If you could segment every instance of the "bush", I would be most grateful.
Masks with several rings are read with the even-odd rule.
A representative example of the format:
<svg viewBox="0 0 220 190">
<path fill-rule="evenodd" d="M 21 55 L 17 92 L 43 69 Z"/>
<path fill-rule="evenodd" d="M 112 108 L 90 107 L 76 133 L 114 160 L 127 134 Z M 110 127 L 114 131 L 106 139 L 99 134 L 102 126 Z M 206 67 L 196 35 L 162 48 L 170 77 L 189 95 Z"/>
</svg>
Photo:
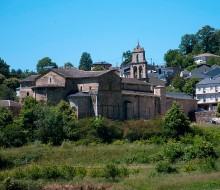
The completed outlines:
<svg viewBox="0 0 220 190">
<path fill-rule="evenodd" d="M 120 176 L 120 172 L 118 166 L 117 166 L 113 164 L 107 164 L 104 169 L 104 175 L 107 179 L 111 179 L 115 180 L 117 176 L 118 177 Z"/>
<path fill-rule="evenodd" d="M 201 160 L 199 165 L 201 170 L 201 171 L 206 172 L 211 172 L 216 170 L 215 160 L 213 158 L 209 157 Z"/>
<path fill-rule="evenodd" d="M 168 142 L 163 148 L 161 155 L 164 159 L 166 159 L 170 162 L 172 163 L 177 161 L 177 160 L 181 159 L 184 154 L 183 148 L 181 144 L 177 142 Z"/>
<path fill-rule="evenodd" d="M 51 166 L 47 166 L 41 169 L 43 170 L 41 171 L 42 173 L 43 178 L 48 179 L 56 179 L 62 177 L 62 173 L 59 167 L 54 165 L 49 165 Z"/>
<path fill-rule="evenodd" d="M 189 121 L 185 115 L 179 104 L 176 102 L 174 102 L 170 110 L 169 109 L 164 117 L 164 132 L 167 137 L 173 138 L 177 138 L 181 135 L 182 135 L 190 129 L 189 126 Z"/>
<path fill-rule="evenodd" d="M 195 162 L 196 161 L 190 161 L 186 163 L 185 163 L 182 168 L 183 168 L 183 171 L 188 172 L 196 171 L 197 170 L 197 166 Z"/>
<path fill-rule="evenodd" d="M 77 170 L 77 176 L 81 178 L 84 178 L 86 176 L 87 172 L 86 168 L 84 167 L 78 167 Z"/>
<path fill-rule="evenodd" d="M 162 161 L 158 163 L 157 163 L 156 167 L 156 171 L 159 173 L 168 173 L 168 174 L 177 172 L 177 169 L 176 168 L 171 166 L 171 162 L 170 164 L 169 161 Z"/>
<path fill-rule="evenodd" d="M 154 122 L 153 121 L 143 120 L 128 120 L 130 121 L 126 121 L 123 123 L 124 135 L 124 139 L 127 139 L 132 142 L 135 141 L 139 140 L 143 140 L 151 138 L 152 136 L 156 136 L 156 135 L 160 134 L 161 130 L 159 126 L 156 126 Z"/>
</svg>

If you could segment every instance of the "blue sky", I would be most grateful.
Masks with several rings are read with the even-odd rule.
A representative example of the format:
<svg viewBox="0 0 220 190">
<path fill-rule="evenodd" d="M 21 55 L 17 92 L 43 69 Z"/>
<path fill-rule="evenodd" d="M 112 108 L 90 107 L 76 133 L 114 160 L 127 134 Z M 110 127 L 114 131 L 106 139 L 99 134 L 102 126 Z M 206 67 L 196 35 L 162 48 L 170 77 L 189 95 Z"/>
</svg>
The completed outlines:
<svg viewBox="0 0 220 190">
<path fill-rule="evenodd" d="M 220 0 L 140 0 L 136 1 L 132 0 L 0 0 L 0 57 L 6 61 L 14 70 L 20 68 L 23 70 L 27 69 L 31 70 L 35 70 L 37 62 L 42 58 L 48 56 L 60 66 L 69 61 L 78 67 L 79 62 L 82 52 L 86 51 L 91 54 L 93 62 L 102 61 L 106 61 L 116 65 L 120 65 L 122 52 L 133 49 L 137 44 L 138 38 L 141 44 L 145 49 L 148 61 L 152 60 L 157 64 L 164 64 L 163 57 L 167 50 L 178 48 L 181 37 L 185 34 L 195 33 L 205 25 L 209 25 L 220 30 L 220 16 L 219 12 Z"/>
</svg>

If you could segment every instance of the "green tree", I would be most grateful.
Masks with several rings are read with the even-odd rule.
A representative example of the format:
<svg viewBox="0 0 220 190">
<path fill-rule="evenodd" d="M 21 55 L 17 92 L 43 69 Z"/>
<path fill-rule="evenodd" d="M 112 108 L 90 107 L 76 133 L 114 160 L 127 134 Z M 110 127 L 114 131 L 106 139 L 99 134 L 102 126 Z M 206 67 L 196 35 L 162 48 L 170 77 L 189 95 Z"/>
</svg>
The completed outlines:
<svg viewBox="0 0 220 190">
<path fill-rule="evenodd" d="M 121 64 L 121 67 L 131 62 L 132 60 L 132 52 L 129 50 L 125 52 L 123 52 L 122 56 L 123 60 Z"/>
<path fill-rule="evenodd" d="M 164 59 L 166 63 L 166 66 L 169 67 L 174 67 L 183 68 L 183 55 L 178 51 L 180 50 L 170 50 L 172 49 L 168 50 L 166 54 L 164 55 Z"/>
<path fill-rule="evenodd" d="M 6 62 L 2 59 L 0 57 L 0 74 L 4 75 L 6 77 L 10 76 L 9 75 L 9 68 L 10 66 L 6 64 Z"/>
<path fill-rule="evenodd" d="M 50 142 L 54 144 L 52 145 L 60 145 L 64 139 L 65 137 L 65 133 L 63 129 L 63 116 L 61 112 L 57 109 L 54 107 L 44 107 L 40 114 L 40 116 L 36 123 L 37 128 L 36 135 L 43 143 L 47 143 Z"/>
<path fill-rule="evenodd" d="M 40 60 L 38 62 L 36 66 L 38 72 L 44 71 L 44 67 L 50 66 L 53 67 L 58 68 L 57 64 L 55 62 L 51 62 L 53 61 L 48 57 L 45 57 Z"/>
<path fill-rule="evenodd" d="M 90 71 L 91 70 L 91 66 L 93 62 L 89 53 L 85 52 L 83 52 L 81 58 L 80 57 L 79 68 L 81 70 Z"/>
<path fill-rule="evenodd" d="M 182 36 L 180 46 L 179 44 L 180 52 L 185 55 L 186 55 L 193 52 L 193 50 L 197 42 L 196 40 L 196 36 L 193 34 L 184 34 L 186 35 Z"/>
<path fill-rule="evenodd" d="M 20 84 L 18 79 L 16 78 L 11 78 L 4 80 L 3 84 L 4 84 L 8 87 L 14 90 L 19 87 Z"/>
<path fill-rule="evenodd" d="M 30 139 L 34 138 L 33 137 L 33 132 L 36 128 L 36 124 L 35 123 L 39 118 L 39 112 L 41 112 L 42 106 L 40 106 L 38 101 L 37 101 L 32 97 L 26 97 L 24 100 L 24 101 L 20 114 L 18 121 L 22 128 L 26 130 Z"/>
<path fill-rule="evenodd" d="M 72 63 L 71 62 L 67 62 L 65 63 L 64 64 L 64 68 L 70 68 L 74 67 Z"/>
<path fill-rule="evenodd" d="M 198 78 L 191 78 L 190 80 L 186 82 L 182 89 L 184 90 L 182 91 L 194 97 L 195 95 L 196 84 L 200 81 L 199 80 Z"/>
<path fill-rule="evenodd" d="M 166 135 L 166 136 L 174 138 L 178 138 L 179 136 L 184 134 L 185 132 L 189 131 L 189 125 L 190 123 L 188 119 L 185 115 L 179 104 L 176 102 L 174 102 L 170 110 L 169 109 L 163 119 L 164 131 Z"/>
<path fill-rule="evenodd" d="M 211 58 L 208 62 L 207 64 L 211 66 L 214 65 L 220 65 L 220 61 L 214 58 Z"/>
<path fill-rule="evenodd" d="M 4 75 L 0 74 L 0 85 L 3 84 L 3 83 L 6 78 L 5 79 Z"/>
<path fill-rule="evenodd" d="M 215 32 L 215 28 L 211 27 L 208 25 L 205 26 L 201 28 L 203 29 L 200 29 L 196 34 L 196 38 L 198 43 L 197 43 L 195 47 L 197 53 L 198 52 L 202 52 L 206 53 L 207 52 L 211 53 L 215 53 L 215 43 L 217 43 L 213 40 L 213 36 Z"/>
<path fill-rule="evenodd" d="M 100 71 L 105 70 L 103 67 L 99 66 L 96 66 L 91 70 L 96 71 Z"/>
<path fill-rule="evenodd" d="M 13 121 L 13 116 L 12 112 L 5 107 L 1 106 L 0 107 L 0 114 L 1 112 L 0 117 L 0 128 L 2 129 L 6 127 L 7 125 L 12 123 Z"/>
<path fill-rule="evenodd" d="M 16 96 L 16 92 L 12 89 L 8 87 L 4 84 L 3 84 L 1 85 L 0 86 L 0 100 L 15 100 Z"/>
<path fill-rule="evenodd" d="M 1 137 L 0 142 L 1 146 L 8 147 L 18 147 L 24 145 L 26 142 L 25 134 L 22 128 L 13 123 L 6 126 L 3 130 L 1 134 Z"/>
<path fill-rule="evenodd" d="M 220 102 L 218 102 L 216 110 L 216 117 L 220 117 Z"/>
<path fill-rule="evenodd" d="M 181 77 L 178 75 L 177 75 L 171 80 L 171 84 L 173 87 L 181 92 L 183 91 L 183 86 L 185 85 L 185 81 L 183 77 Z"/>
</svg>

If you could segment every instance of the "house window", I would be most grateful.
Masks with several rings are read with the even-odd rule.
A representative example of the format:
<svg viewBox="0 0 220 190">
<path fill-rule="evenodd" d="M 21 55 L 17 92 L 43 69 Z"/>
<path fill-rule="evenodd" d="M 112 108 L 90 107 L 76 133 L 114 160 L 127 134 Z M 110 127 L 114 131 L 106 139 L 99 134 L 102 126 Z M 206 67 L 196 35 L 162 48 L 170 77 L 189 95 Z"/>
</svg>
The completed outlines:
<svg viewBox="0 0 220 190">
<path fill-rule="evenodd" d="M 50 79 L 50 85 L 51 83 L 51 77 Z"/>
<path fill-rule="evenodd" d="M 89 91 L 93 90 L 92 89 L 91 85 L 89 88 Z"/>
<path fill-rule="evenodd" d="M 27 96 L 29 96 L 29 92 L 27 92 Z"/>
<path fill-rule="evenodd" d="M 80 91 L 82 91 L 82 86 L 80 86 Z"/>
</svg>

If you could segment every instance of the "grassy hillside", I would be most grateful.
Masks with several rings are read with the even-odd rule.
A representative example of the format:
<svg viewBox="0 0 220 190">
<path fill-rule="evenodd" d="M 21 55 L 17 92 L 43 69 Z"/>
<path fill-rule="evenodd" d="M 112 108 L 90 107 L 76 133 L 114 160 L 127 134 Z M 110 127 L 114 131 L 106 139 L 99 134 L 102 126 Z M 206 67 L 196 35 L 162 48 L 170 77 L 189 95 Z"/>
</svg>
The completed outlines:
<svg viewBox="0 0 220 190">
<path fill-rule="evenodd" d="M 220 128 L 216 127 L 210 127 L 207 129 L 203 129 L 203 134 L 192 137 L 186 136 L 178 141 L 170 140 L 170 142 L 158 144 L 149 143 L 148 141 L 138 141 L 131 143 L 126 143 L 122 141 L 117 141 L 112 144 L 91 144 L 87 146 L 77 146 L 70 142 L 64 142 L 60 147 L 55 147 L 48 144 L 37 143 L 19 148 L 1 149 L 0 154 L 1 156 L 0 189 L 5 189 L 5 185 L 9 189 L 28 189 L 28 180 L 31 189 L 62 189 L 62 185 L 69 189 L 105 189 L 124 189 L 133 190 L 156 189 L 160 190 L 181 189 L 185 190 L 192 189 L 216 189 L 220 188 Z M 208 143 L 213 143 L 213 147 Z M 205 142 L 204 146 L 201 145 Z"/>
</svg>

